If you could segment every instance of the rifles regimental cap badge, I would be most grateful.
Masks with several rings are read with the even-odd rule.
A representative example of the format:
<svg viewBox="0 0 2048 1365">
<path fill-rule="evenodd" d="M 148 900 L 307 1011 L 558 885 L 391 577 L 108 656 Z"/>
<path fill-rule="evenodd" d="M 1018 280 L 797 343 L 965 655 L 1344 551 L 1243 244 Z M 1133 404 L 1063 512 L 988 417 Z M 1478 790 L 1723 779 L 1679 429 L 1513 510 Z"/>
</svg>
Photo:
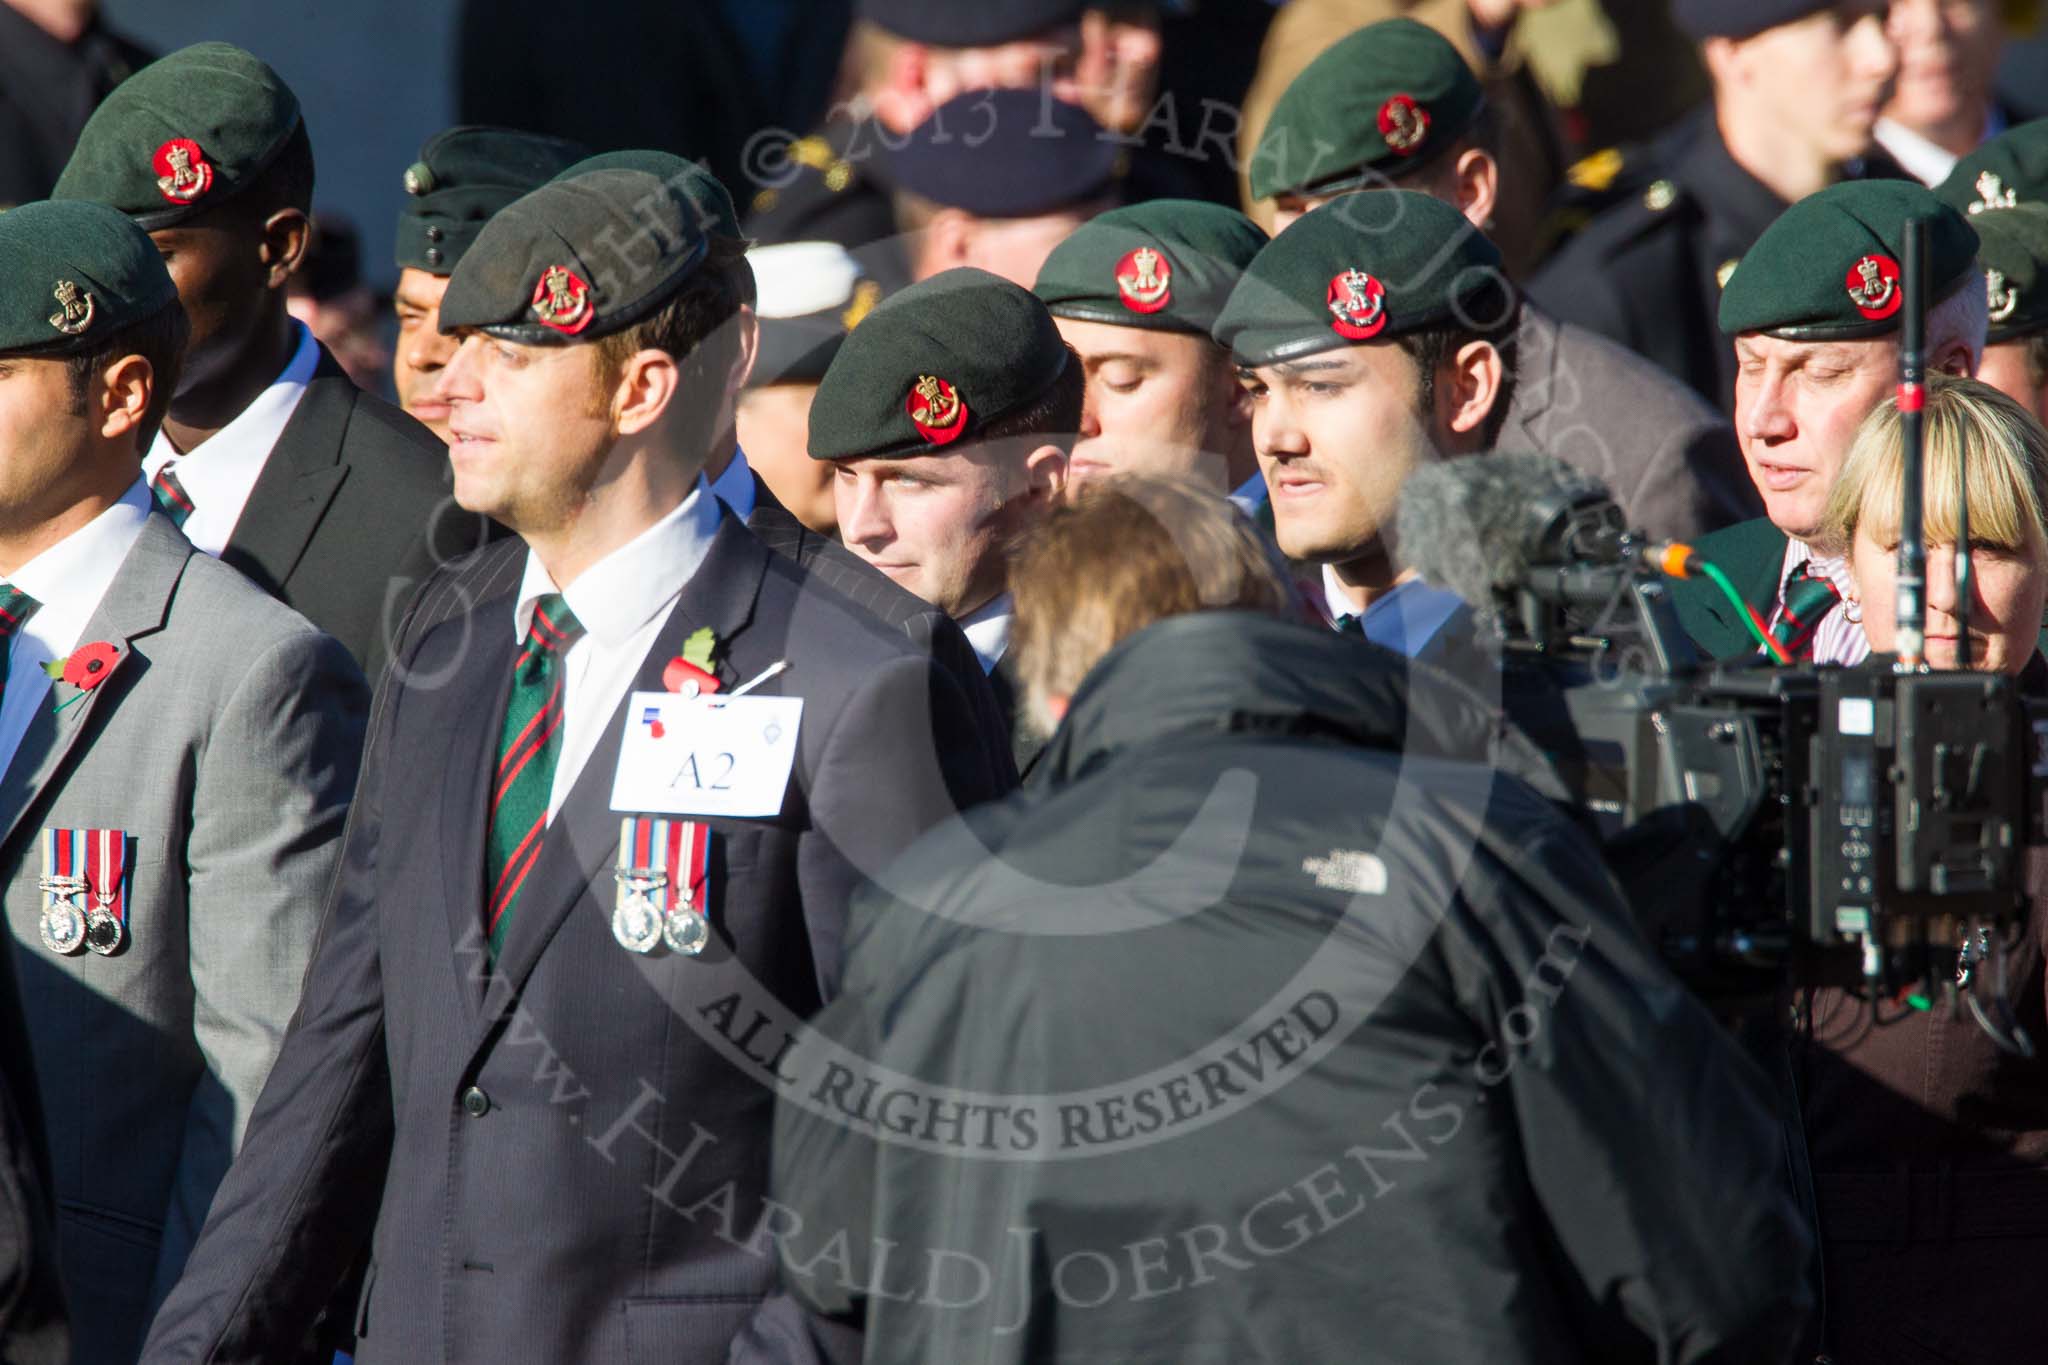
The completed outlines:
<svg viewBox="0 0 2048 1365">
<path fill-rule="evenodd" d="M 589 299 L 589 285 L 567 267 L 557 264 L 545 268 L 535 288 L 532 299 L 532 313 L 539 322 L 566 335 L 576 335 L 588 326 L 595 313 Z"/>
<path fill-rule="evenodd" d="M 1383 330 L 1387 322 L 1384 284 L 1364 270 L 1351 268 L 1332 278 L 1327 289 L 1327 305 L 1333 317 L 1332 328 L 1342 336 L 1355 341 L 1369 340 Z"/>
<path fill-rule="evenodd" d="M 1407 93 L 1396 93 L 1383 103 L 1378 113 L 1377 124 L 1388 148 L 1396 154 L 1404 157 L 1414 155 L 1426 140 L 1431 120 L 1428 111 Z"/>
<path fill-rule="evenodd" d="M 921 435 L 933 445 L 950 444 L 964 432 L 969 410 L 952 384 L 933 375 L 923 374 L 918 376 L 906 400 L 906 409 L 913 424 Z"/>
<path fill-rule="evenodd" d="M 1891 317 L 1902 306 L 1903 296 L 1900 284 L 1901 273 L 1898 264 L 1887 256 L 1871 254 L 1862 257 L 1850 268 L 1845 279 L 1845 287 L 1853 304 L 1864 317 L 1874 321 Z"/>
<path fill-rule="evenodd" d="M 1170 304 L 1173 269 L 1170 262 L 1160 251 L 1148 245 L 1133 249 L 1118 262 L 1115 273 L 1119 294 L 1125 307 L 1142 314 L 1155 314 Z"/>
<path fill-rule="evenodd" d="M 155 152 L 153 162 L 159 190 L 165 200 L 178 205 L 189 204 L 206 194 L 213 184 L 213 168 L 196 142 L 187 138 L 176 138 L 165 142 Z"/>
<path fill-rule="evenodd" d="M 60 309 L 49 317 L 50 324 L 66 336 L 79 336 L 91 326 L 95 310 L 93 295 L 88 291 L 82 291 L 74 280 L 64 279 L 54 284 L 53 295 Z"/>
</svg>

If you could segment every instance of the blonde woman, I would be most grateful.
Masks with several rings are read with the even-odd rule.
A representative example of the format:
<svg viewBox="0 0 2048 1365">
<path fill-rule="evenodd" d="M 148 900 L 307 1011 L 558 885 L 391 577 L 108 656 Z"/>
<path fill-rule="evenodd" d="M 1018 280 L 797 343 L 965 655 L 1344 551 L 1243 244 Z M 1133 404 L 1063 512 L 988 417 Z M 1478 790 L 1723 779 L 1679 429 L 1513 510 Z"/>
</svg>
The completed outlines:
<svg viewBox="0 0 2048 1365">
<path fill-rule="evenodd" d="M 2039 1319 L 2025 1308 L 2048 1282 L 2048 1077 L 2041 1059 L 2002 1052 L 1965 1011 L 1919 1011 L 1826 988 L 1815 992 L 1792 1054 L 1819 1207 L 1829 1351 L 1839 1361 L 2015 1361 L 2041 1359 Z M 1925 411 L 1924 535 L 1927 551 L 1927 653 L 1930 664 L 2020 674 L 2031 691 L 2048 691 L 2048 665 L 2036 647 L 2048 577 L 2048 431 L 2010 398 L 1977 381 L 1937 377 L 1929 387 Z M 1854 584 L 1850 603 L 1876 652 L 1895 646 L 1894 576 L 1901 490 L 1901 423 L 1890 401 L 1864 420 L 1823 517 L 1827 544 L 1846 549 Z M 2005 939 L 2002 963 L 2015 1019 L 2039 1046 L 2048 1039 L 2043 983 L 2048 914 L 2042 859 L 2027 866 L 2034 896 L 2025 930 Z M 1967 468 L 1973 580 L 1967 641 L 1961 635 L 1953 561 L 1959 468 Z M 1969 987 L 1989 1002 L 1990 980 Z"/>
</svg>

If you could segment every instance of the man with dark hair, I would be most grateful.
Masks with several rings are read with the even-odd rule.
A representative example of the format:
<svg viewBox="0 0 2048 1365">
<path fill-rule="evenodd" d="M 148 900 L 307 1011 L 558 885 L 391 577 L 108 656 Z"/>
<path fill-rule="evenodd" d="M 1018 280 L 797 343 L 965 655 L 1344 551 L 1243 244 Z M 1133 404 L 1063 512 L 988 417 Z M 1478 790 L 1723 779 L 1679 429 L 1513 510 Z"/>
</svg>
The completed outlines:
<svg viewBox="0 0 2048 1365">
<path fill-rule="evenodd" d="M 383 670 L 389 629 L 410 593 L 440 559 L 478 545 L 485 524 L 451 504 L 445 450 L 420 424 L 357 388 L 287 307 L 287 284 L 308 248 L 314 157 L 295 95 L 266 64 L 230 44 L 206 43 L 180 50 L 143 69 L 114 91 L 89 121 L 56 188 L 56 198 L 93 200 L 117 208 L 150 233 L 170 270 L 193 326 L 180 384 L 144 466 L 160 504 L 198 548 L 230 564 L 342 642 L 372 678 Z"/>
<path fill-rule="evenodd" d="M 438 133 L 423 143 L 417 160 L 404 172 L 403 185 L 408 198 L 399 216 L 395 255 L 400 274 L 392 300 L 399 324 L 391 375 L 402 407 L 446 442 L 448 408 L 430 393 L 456 345 L 438 331 L 438 305 L 455 267 L 485 223 L 499 209 L 541 185 L 589 154 L 579 143 L 506 128 L 461 125 Z"/>
<path fill-rule="evenodd" d="M 1339 198 L 1299 219 L 1254 258 L 1216 323 L 1215 338 L 1234 353 L 1253 407 L 1253 438 L 1268 492 L 1278 544 L 1290 557 L 1321 565 L 1320 590 L 1311 594 L 1333 626 L 1412 656 L 1429 651 L 1462 605 L 1455 595 L 1425 584 L 1400 566 L 1389 541 L 1399 492 L 1409 472 L 1427 462 L 1491 451 L 1498 438 L 1517 383 L 1513 300 L 1495 247 L 1452 207 L 1429 196 L 1398 190 Z"/>
<path fill-rule="evenodd" d="M 298 995 L 357 770 L 368 689 L 340 645 L 193 548 L 152 505 L 138 459 L 174 389 L 187 324 L 172 281 L 150 239 L 124 216 L 96 203 L 40 202 L 0 215 L 0 438 L 0 627 L 7 657 L 0 705 L 0 877 L 52 1159 L 60 1252 L 79 1365 L 132 1363 L 151 1314 L 178 1275 L 268 1072 Z"/>
<path fill-rule="evenodd" d="M 842 344 L 812 403 L 810 455 L 836 464 L 835 494 L 840 536 L 845 545 L 895 582 L 947 613 L 966 632 L 1007 716 L 1018 772 L 1027 772 L 1043 740 L 1019 714 L 1021 696 L 1006 661 L 1011 612 L 1006 582 L 1009 549 L 1056 503 L 1066 483 L 1068 458 L 1084 400 L 1085 373 L 1042 303 L 1029 291 L 978 269 L 943 272 L 884 301 Z"/>
<path fill-rule="evenodd" d="M 1490 232 L 1503 176 L 1526 173 L 1523 166 L 1503 166 L 1492 150 L 1481 83 L 1453 45 L 1435 31 L 1410 19 L 1393 19 L 1361 29 L 1334 45 L 1306 68 L 1275 106 L 1251 170 L 1254 192 L 1275 197 L 1282 225 L 1342 194 L 1394 188 L 1426 193 L 1456 208 L 1476 227 Z M 1730 427 L 1706 402 L 1641 357 L 1585 329 L 1568 325 L 1525 300 L 1515 329 L 1520 379 L 1504 418 L 1502 446 L 1554 454 L 1612 489 L 1632 525 L 1660 537 L 1687 539 L 1755 515 L 1758 507 Z"/>
<path fill-rule="evenodd" d="M 714 1365 L 758 1309 L 776 1324 L 772 1209 L 762 1201 L 777 1049 L 837 986 L 850 887 L 947 812 L 998 793 L 956 687 L 929 659 L 755 539 L 711 492 L 702 472 L 751 353 L 736 244 L 709 239 L 686 195 L 645 171 L 598 170 L 546 185 L 495 214 L 458 266 L 441 305 L 441 325 L 461 341 L 435 392 L 450 403 L 456 497 L 519 534 L 439 573 L 417 597 L 372 722 L 362 783 L 304 1004 L 186 1275 L 157 1319 L 145 1360 L 274 1359 L 294 1346 L 352 1255 L 371 1249 L 355 1358 L 366 1365 L 466 1356 L 604 1365 L 641 1356 Z"/>
</svg>

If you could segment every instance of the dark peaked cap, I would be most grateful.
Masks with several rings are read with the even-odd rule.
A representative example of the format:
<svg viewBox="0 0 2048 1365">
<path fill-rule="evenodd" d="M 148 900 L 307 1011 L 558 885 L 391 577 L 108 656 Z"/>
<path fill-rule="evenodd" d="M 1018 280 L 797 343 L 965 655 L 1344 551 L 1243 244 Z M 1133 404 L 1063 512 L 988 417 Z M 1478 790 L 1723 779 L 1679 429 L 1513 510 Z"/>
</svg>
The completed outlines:
<svg viewBox="0 0 2048 1365">
<path fill-rule="evenodd" d="M 969 446 L 987 424 L 1031 405 L 1049 391 L 1069 362 L 1070 353 L 1043 304 L 1030 292 L 989 272 L 957 267 L 904 289 L 875 308 L 844 340 L 824 377 L 810 412 L 809 453 L 815 458 L 900 457 L 941 453 L 957 441 Z"/>
<path fill-rule="evenodd" d="M 1076 22 L 1090 6 L 1087 0 L 958 0 L 861 0 L 858 16 L 901 38 L 940 47 L 974 47 L 993 46 L 1029 38 L 1056 27 Z"/>
<path fill-rule="evenodd" d="M 262 175 L 301 127 L 300 105 L 292 91 L 271 68 L 243 48 L 211 41 L 180 49 L 141 69 L 109 94 L 87 123 L 51 197 L 92 200 L 119 209 L 150 231 L 170 226 L 217 206 Z"/>
<path fill-rule="evenodd" d="M 704 260 L 710 243 L 695 206 L 663 178 L 640 171 L 604 170 L 552 182 L 519 199 L 492 218 L 457 267 L 440 307 L 439 324 L 443 333 L 469 327 L 524 344 L 563 344 L 592 341 L 640 322 L 671 298 Z"/>
<path fill-rule="evenodd" d="M 983 90 L 952 99 L 900 142 L 883 142 L 882 176 L 890 185 L 935 203 L 987 218 L 1019 218 L 1051 213 L 1108 193 L 1118 177 L 1122 149 L 1081 106 L 1045 98 L 1037 90 Z"/>
</svg>

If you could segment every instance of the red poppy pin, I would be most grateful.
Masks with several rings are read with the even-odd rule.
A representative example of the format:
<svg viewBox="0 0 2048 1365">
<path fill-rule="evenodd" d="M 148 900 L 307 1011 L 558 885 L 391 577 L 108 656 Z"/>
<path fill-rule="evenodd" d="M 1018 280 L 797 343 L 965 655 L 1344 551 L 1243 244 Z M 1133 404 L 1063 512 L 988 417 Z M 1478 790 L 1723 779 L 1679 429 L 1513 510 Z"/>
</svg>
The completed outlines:
<svg viewBox="0 0 2048 1365">
<path fill-rule="evenodd" d="M 80 694 L 55 708 L 60 711 L 105 681 L 112 675 L 121 656 L 118 647 L 111 642 L 97 641 L 78 647 L 67 657 L 50 661 L 43 666 L 48 675 L 71 685 Z"/>
<path fill-rule="evenodd" d="M 1122 303 L 1130 310 L 1142 314 L 1156 314 L 1171 302 L 1172 265 L 1162 252 L 1148 246 L 1141 246 L 1126 254 L 1117 264 L 1115 276 Z"/>
<path fill-rule="evenodd" d="M 1889 318 L 1898 312 L 1903 302 L 1900 266 L 1887 256 L 1873 254 L 1861 257 L 1845 276 L 1845 287 L 1853 304 L 1864 318 L 1875 321 Z"/>
<path fill-rule="evenodd" d="M 1378 113 L 1378 127 L 1389 149 L 1399 156 L 1411 156 L 1421 148 L 1427 136 L 1431 120 L 1428 112 L 1412 96 L 1403 93 L 1394 95 L 1384 102 Z"/>
<path fill-rule="evenodd" d="M 952 384 L 934 376 L 920 374 L 906 400 L 906 410 L 914 426 L 925 440 L 934 445 L 946 445 L 959 438 L 965 431 L 970 409 Z"/>
<path fill-rule="evenodd" d="M 714 655 L 719 645 L 715 633 L 707 627 L 694 631 L 686 640 L 681 653 L 664 667 L 663 682 L 665 690 L 687 696 L 711 695 L 719 691 L 721 684 L 715 673 Z"/>
<path fill-rule="evenodd" d="M 1353 267 L 1330 280 L 1326 293 L 1327 306 L 1333 316 L 1332 327 L 1340 335 L 1355 341 L 1368 340 L 1382 331 L 1387 322 L 1384 284 L 1366 272 Z"/>
<path fill-rule="evenodd" d="M 160 192 L 167 201 L 181 205 L 196 201 L 208 192 L 213 182 L 213 169 L 196 141 L 186 138 L 176 138 L 165 142 L 155 151 L 152 162 Z"/>
<path fill-rule="evenodd" d="M 567 335 L 577 335 L 587 327 L 594 316 L 587 283 L 565 266 L 551 265 L 544 270 L 532 296 L 531 307 L 535 318 L 545 326 Z"/>
</svg>

